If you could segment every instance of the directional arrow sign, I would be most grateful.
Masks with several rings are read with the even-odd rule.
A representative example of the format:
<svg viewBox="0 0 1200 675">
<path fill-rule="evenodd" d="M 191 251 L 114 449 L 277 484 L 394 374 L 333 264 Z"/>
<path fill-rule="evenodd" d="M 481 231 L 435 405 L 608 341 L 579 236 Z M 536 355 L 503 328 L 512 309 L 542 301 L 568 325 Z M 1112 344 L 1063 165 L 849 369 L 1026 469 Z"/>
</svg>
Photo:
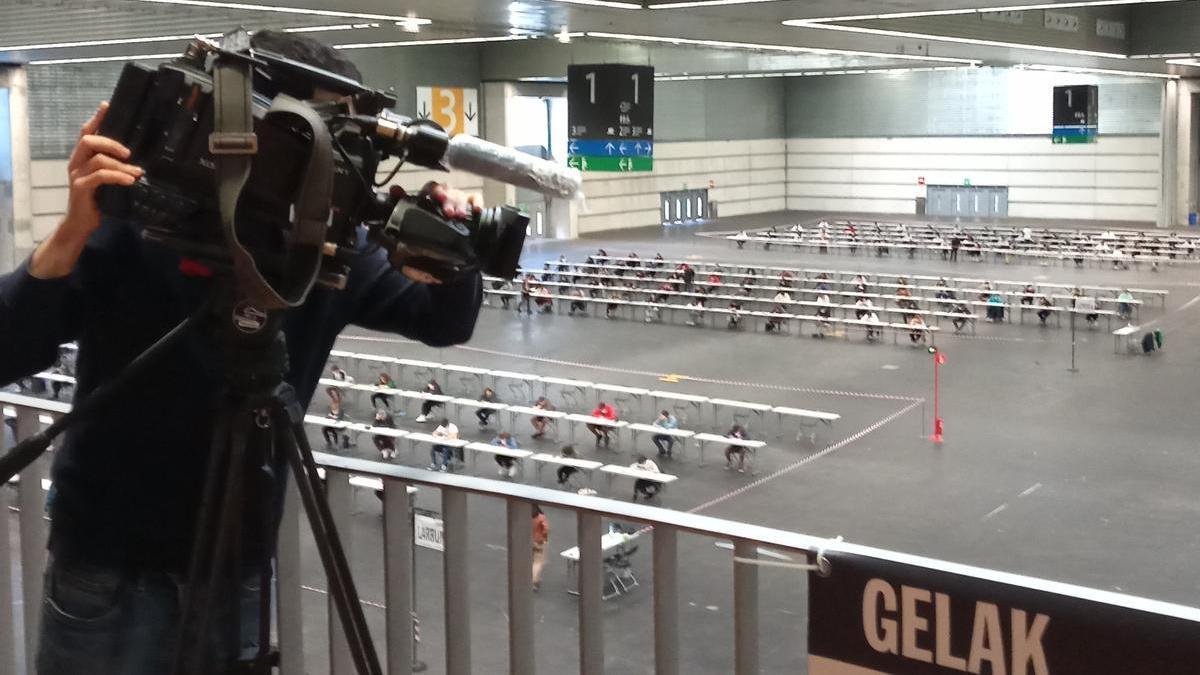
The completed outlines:
<svg viewBox="0 0 1200 675">
<path fill-rule="evenodd" d="M 627 146 L 625 142 L 621 142 L 618 147 L 619 153 L 623 156 L 627 154 Z"/>
<path fill-rule="evenodd" d="M 610 142 L 608 142 L 604 147 L 608 155 L 612 155 L 615 148 L 615 146 Z"/>
<path fill-rule="evenodd" d="M 648 157 L 582 156 L 577 155 L 568 158 L 568 166 L 586 171 L 630 172 L 652 171 L 654 161 Z"/>
<path fill-rule="evenodd" d="M 579 154 L 579 144 L 573 141 L 568 144 L 568 155 L 574 155 Z"/>
</svg>

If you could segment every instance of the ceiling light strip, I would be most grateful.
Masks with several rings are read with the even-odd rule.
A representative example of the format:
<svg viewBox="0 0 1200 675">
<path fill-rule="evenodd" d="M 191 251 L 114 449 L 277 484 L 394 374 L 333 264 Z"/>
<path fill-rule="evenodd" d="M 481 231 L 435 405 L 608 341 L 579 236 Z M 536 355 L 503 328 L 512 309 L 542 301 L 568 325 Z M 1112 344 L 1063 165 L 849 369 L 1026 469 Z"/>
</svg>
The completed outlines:
<svg viewBox="0 0 1200 675">
<path fill-rule="evenodd" d="M 22 45 L 0 46 L 0 52 L 11 51 L 26 51 L 120 45 L 127 45 L 179 41 L 189 41 L 195 38 L 198 34 L 169 35 L 90 40 L 67 42 L 28 44 Z M 285 28 L 280 30 L 287 33 L 308 33 L 340 31 L 380 27 L 378 23 L 360 23 L 358 24 L 340 24 Z M 206 38 L 220 38 L 222 33 L 208 33 L 199 35 Z"/>
<path fill-rule="evenodd" d="M 785 20 L 783 24 L 793 27 L 904 38 L 916 39 L 982 46 L 1017 49 L 1117 59 L 1128 59 L 1126 55 L 1117 53 L 1103 52 L 1020 43 L 969 38 L 932 34 L 822 23 L 814 23 L 801 19 Z"/>
<path fill-rule="evenodd" d="M 1013 68 L 1038 71 L 1106 75 L 1140 77 L 1171 80 L 1180 78 L 1179 76 L 1170 74 L 1141 71 L 1133 71 L 1113 69 L 1037 64 L 1021 64 Z"/>
<path fill-rule="evenodd" d="M 612 0 L 554 0 L 557 2 L 568 4 L 603 7 L 609 8 L 629 10 L 639 10 L 644 8 L 640 3 L 628 2 L 623 2 Z M 752 0 L 755 1 L 765 1 L 763 0 Z"/>
<path fill-rule="evenodd" d="M 431 19 L 391 15 L 377 14 L 336 10 L 307 8 L 271 5 L 264 5 L 240 2 L 228 2 L 213 0 L 133 0 L 145 3 L 241 10 L 289 14 L 308 15 L 393 21 L 402 21 L 423 25 L 431 23 Z"/>
<path fill-rule="evenodd" d="M 813 76 L 882 74 L 889 75 L 922 72 L 938 72 L 964 70 L 974 70 L 974 66 L 950 66 L 946 67 L 937 67 L 915 68 L 908 67 L 865 69 L 767 73 L 737 73 L 715 74 L 677 75 L 664 74 L 656 76 L 656 81 L 688 81 L 726 79 L 788 78 L 794 77 Z"/>
<path fill-rule="evenodd" d="M 714 40 L 644 35 L 587 31 L 585 37 L 592 38 L 649 42 L 662 44 L 696 46 L 719 48 L 829 55 L 860 56 L 918 61 L 923 61 L 971 65 L 982 63 L 979 60 L 953 57 L 942 57 L 823 48 L 806 47 L 787 45 L 748 43 Z"/>
<path fill-rule="evenodd" d="M 939 16 L 994 13 L 1012 11 L 1026 11 L 1050 9 L 1063 9 L 1108 6 L 1181 2 L 1186 0 L 1087 0 L 1075 2 L 1048 3 L 939 10 L 912 11 L 814 18 L 801 20 L 810 23 L 819 23 L 867 20 L 913 18 Z M 714 4 L 737 4 L 748 0 L 698 0 L 692 3 L 670 3 L 675 6 L 689 5 L 694 6 L 701 6 L 705 3 Z"/>
<path fill-rule="evenodd" d="M 505 35 L 499 36 L 472 37 L 437 39 L 378 42 L 354 43 L 332 46 L 338 50 L 350 50 L 376 48 L 425 46 L 482 43 L 527 40 L 532 36 L 526 35 Z"/>
<path fill-rule="evenodd" d="M 27 64 L 33 66 L 113 62 L 139 60 L 173 59 L 179 56 L 179 52 L 169 52 L 171 53 L 106 56 L 35 60 L 31 61 Z"/>
</svg>

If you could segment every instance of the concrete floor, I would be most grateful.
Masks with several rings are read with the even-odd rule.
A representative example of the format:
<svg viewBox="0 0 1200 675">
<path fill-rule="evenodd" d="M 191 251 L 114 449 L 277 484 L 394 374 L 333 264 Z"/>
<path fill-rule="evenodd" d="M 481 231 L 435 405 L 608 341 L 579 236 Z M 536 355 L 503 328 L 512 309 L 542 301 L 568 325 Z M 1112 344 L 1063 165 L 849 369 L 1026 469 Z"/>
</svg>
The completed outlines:
<svg viewBox="0 0 1200 675">
<path fill-rule="evenodd" d="M 556 316 L 525 317 L 485 307 L 472 343 L 443 351 L 350 328 L 338 348 L 689 392 L 840 412 L 844 418 L 813 445 L 775 438 L 759 456 L 759 478 L 696 465 L 693 456 L 663 468 L 682 477 L 664 495 L 665 506 L 952 560 L 1199 606 L 1200 586 L 1188 563 L 1198 553 L 1196 479 L 1200 474 L 1195 413 L 1200 275 L 1188 265 L 1155 273 L 1049 267 L 818 256 L 790 251 L 738 251 L 693 235 L 695 227 L 614 232 L 571 242 L 530 242 L 524 260 L 530 267 L 563 253 L 575 261 L 594 249 L 753 263 L 958 275 L 1168 288 L 1167 308 L 1144 313 L 1166 332 L 1166 350 L 1153 356 L 1115 355 L 1108 331 L 1080 331 L 1075 373 L 1068 329 L 981 325 L 977 336 L 938 340 L 950 363 L 943 368 L 942 400 L 947 442 L 938 448 L 926 440 L 932 375 L 929 355 L 921 348 L 827 340 Z M 684 673 L 732 672 L 732 565 L 730 554 L 697 537 L 681 537 L 680 578 Z M 498 502 L 472 497 L 472 652 L 476 673 L 507 672 L 504 517 Z M 577 673 L 577 605 L 557 552 L 576 544 L 573 516 L 550 511 L 551 543 L 545 582 L 536 600 L 539 672 Z M 805 672 L 805 578 L 796 572 L 765 568 L 761 573 L 763 673 Z M 605 605 L 608 671 L 617 674 L 653 672 L 650 536 L 645 536 L 634 562 L 643 586 Z M 369 603 L 382 603 L 382 524 L 377 505 L 369 495 L 361 498 L 350 546 L 361 593 Z M 418 607 L 429 672 L 441 672 L 441 554 L 418 548 Z M 309 672 L 325 672 L 325 599 L 316 591 L 306 594 Z M 706 225 L 718 229 L 791 222 L 812 215 L 772 214 Z M 306 577 L 311 588 L 325 588 L 315 553 L 306 550 Z M 439 510 L 437 494 L 422 493 L 418 507 Z M 367 605 L 378 638 L 382 636 L 382 610 Z M 673 386 L 656 380 L 664 372 L 693 378 Z M 517 435 L 522 447 L 536 445 L 518 421 Z M 468 437 L 488 438 L 468 422 L 462 429 Z M 478 474 L 495 477 L 495 466 L 484 462 Z M 773 478 L 733 495 L 737 490 L 768 474 Z M 358 452 L 368 457 L 374 450 L 364 438 Z M 585 455 L 610 455 L 580 443 Z M 630 447 L 611 450 L 630 462 Z"/>
</svg>

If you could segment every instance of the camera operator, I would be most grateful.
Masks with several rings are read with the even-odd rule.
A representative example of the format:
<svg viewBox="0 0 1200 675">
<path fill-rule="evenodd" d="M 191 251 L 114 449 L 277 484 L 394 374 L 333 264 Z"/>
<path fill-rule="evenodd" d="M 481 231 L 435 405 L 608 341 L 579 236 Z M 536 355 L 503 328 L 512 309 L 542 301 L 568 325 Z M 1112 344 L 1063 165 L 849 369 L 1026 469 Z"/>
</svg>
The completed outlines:
<svg viewBox="0 0 1200 675">
<path fill-rule="evenodd" d="M 157 675 L 169 672 L 180 622 L 180 604 L 223 379 L 218 347 L 192 333 L 99 415 L 73 428 L 55 454 L 52 472 L 55 488 L 37 664 L 40 675 L 111 673 Z M 104 104 L 84 126 L 68 164 L 70 184 L 68 211 L 56 230 L 17 271 L 0 278 L 0 383 L 11 382 L 52 365 L 63 342 L 78 341 L 78 396 L 83 398 L 119 374 L 138 355 L 194 310 L 214 283 L 204 269 L 181 274 L 181 257 L 166 247 L 143 240 L 130 224 L 102 218 L 93 196 L 100 185 L 131 185 L 144 171 L 126 162 L 130 150 L 96 133 L 107 108 Z M 383 250 L 367 246 L 362 230 L 345 289 L 314 288 L 305 304 L 286 313 L 284 329 L 290 366 L 286 378 L 307 408 L 338 334 L 349 324 L 396 333 L 437 347 L 462 343 L 472 336 L 481 300 L 480 275 L 444 285 L 414 268 L 392 269 Z M 212 626 L 228 625 L 234 611 L 241 611 L 242 644 L 218 630 L 207 647 L 212 663 L 224 666 L 239 654 L 257 649 L 258 563 L 273 554 L 276 522 L 265 526 L 261 517 L 247 516 L 243 528 L 244 596 L 214 599 Z M 358 69 L 321 43 L 292 34 L 264 31 L 254 34 L 254 46 L 360 81 Z M 448 218 L 462 219 L 481 205 L 458 192 L 437 185 L 430 190 Z"/>
</svg>

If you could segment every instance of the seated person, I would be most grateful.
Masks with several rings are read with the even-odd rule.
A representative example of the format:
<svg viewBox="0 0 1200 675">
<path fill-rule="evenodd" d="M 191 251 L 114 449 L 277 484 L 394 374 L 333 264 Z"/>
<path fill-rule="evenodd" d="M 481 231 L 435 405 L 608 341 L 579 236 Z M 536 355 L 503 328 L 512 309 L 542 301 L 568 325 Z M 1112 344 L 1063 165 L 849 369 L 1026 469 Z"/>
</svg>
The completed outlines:
<svg viewBox="0 0 1200 675">
<path fill-rule="evenodd" d="M 510 457 L 499 455 L 495 455 L 495 460 L 499 467 L 499 475 L 510 478 L 515 476 L 517 469 L 516 460 Z M 502 447 L 514 450 L 517 449 L 517 443 L 508 432 L 502 430 L 491 442 L 492 446 Z"/>
<path fill-rule="evenodd" d="M 1022 296 L 1020 300 L 1020 304 L 1028 306 L 1033 306 L 1037 292 L 1033 284 L 1028 284 L 1023 287 Z"/>
<path fill-rule="evenodd" d="M 915 329 L 910 331 L 910 341 L 914 344 L 926 341 L 926 331 L 920 330 L 926 327 L 924 319 L 919 315 L 912 315 L 906 323 Z"/>
<path fill-rule="evenodd" d="M 390 395 L 382 392 L 377 392 L 371 396 L 371 403 L 378 409 L 380 408 L 390 410 Z M 381 372 L 378 377 L 377 382 L 377 386 L 382 388 L 395 389 L 397 388 L 389 374 L 385 372 Z"/>
<path fill-rule="evenodd" d="M 584 313 L 586 308 L 586 303 L 583 299 L 585 295 L 582 289 L 576 287 L 571 289 L 567 294 L 573 298 L 570 303 L 568 316 L 573 316 L 577 312 Z"/>
<path fill-rule="evenodd" d="M 743 249 L 746 242 L 749 238 L 748 233 L 744 230 L 738 232 L 732 237 L 736 244 L 738 249 Z"/>
<path fill-rule="evenodd" d="M 783 305 L 777 304 L 771 309 L 771 314 L 776 315 L 768 319 L 765 325 L 765 331 L 768 332 L 782 331 L 787 321 L 787 312 Z"/>
<path fill-rule="evenodd" d="M 701 319 L 702 315 L 702 311 L 705 307 L 705 300 L 701 297 L 694 297 L 685 307 L 688 311 L 689 320 L 686 322 L 688 326 L 696 326 Z"/>
<path fill-rule="evenodd" d="M 566 486 L 570 480 L 580 469 L 570 466 L 560 466 L 556 471 L 557 484 L 561 486 Z M 566 458 L 577 458 L 577 453 L 572 445 L 564 445 L 560 451 L 560 456 Z"/>
<path fill-rule="evenodd" d="M 1004 320 L 1005 308 L 1003 297 L 998 293 L 993 292 L 987 298 L 987 319 L 993 322 L 1001 322 Z"/>
<path fill-rule="evenodd" d="M 345 382 L 348 384 L 355 384 L 355 379 L 347 373 L 338 365 L 334 364 L 330 371 L 331 379 L 338 381 Z"/>
<path fill-rule="evenodd" d="M 433 408 L 442 406 L 443 404 L 439 402 L 430 400 L 426 400 L 422 402 L 419 416 L 414 421 L 418 423 L 424 423 L 428 420 Z M 430 379 L 422 390 L 426 393 L 432 395 L 442 395 L 443 393 L 439 383 L 434 379 Z"/>
<path fill-rule="evenodd" d="M 343 408 L 341 391 L 337 387 L 331 386 L 325 390 L 330 399 L 329 408 L 326 417 L 336 421 L 345 421 L 345 413 Z M 327 426 L 321 430 L 328 449 L 336 448 L 340 430 Z M 344 432 L 340 432 L 342 439 L 342 448 L 349 448 L 349 436 Z"/>
<path fill-rule="evenodd" d="M 397 455 L 394 437 L 390 436 L 377 434 L 373 436 L 373 443 L 383 460 L 394 459 Z M 395 428 L 394 420 L 387 410 L 383 409 L 377 409 L 372 427 Z"/>
<path fill-rule="evenodd" d="M 671 457 L 675 440 L 674 436 L 663 434 L 656 434 L 651 437 L 652 442 L 656 446 L 659 456 Z M 666 410 L 661 410 L 659 415 L 652 424 L 653 426 L 665 429 L 678 429 L 679 425 L 676 417 Z"/>
<path fill-rule="evenodd" d="M 1047 297 L 1043 296 L 1039 301 L 1039 306 L 1043 308 L 1038 310 L 1037 315 L 1041 325 L 1045 327 L 1047 318 L 1053 311 L 1044 308 L 1054 306 L 1051 300 Z"/>
<path fill-rule="evenodd" d="M 952 321 L 956 333 L 961 331 L 972 315 L 972 312 L 965 303 L 955 303 L 951 310 L 951 313 L 961 315 L 955 317 Z"/>
<path fill-rule="evenodd" d="M 665 261 L 663 256 L 660 252 L 655 255 L 653 261 L 648 265 L 654 269 L 658 269 L 662 267 Z"/>
<path fill-rule="evenodd" d="M 436 444 L 430 450 L 431 464 L 428 468 L 432 471 L 448 471 L 454 457 L 454 449 L 446 445 Z M 442 418 L 436 428 L 431 435 L 439 439 L 456 440 L 458 436 L 458 427 L 446 418 Z"/>
<path fill-rule="evenodd" d="M 1127 320 L 1131 318 L 1133 311 L 1135 299 L 1128 289 L 1123 289 L 1117 297 L 1118 307 L 1118 316 L 1123 320 Z"/>
<path fill-rule="evenodd" d="M 727 326 L 730 329 L 736 329 L 740 327 L 741 320 L 742 302 L 735 300 L 730 302 L 728 307 L 730 311 Z"/>
<path fill-rule="evenodd" d="M 475 414 L 479 422 L 479 427 L 484 427 L 488 426 L 490 418 L 497 411 L 489 408 L 480 408 L 476 410 Z M 490 403 L 500 403 L 498 396 L 491 387 L 485 387 L 478 400 Z"/>
<path fill-rule="evenodd" d="M 612 428 L 604 425 L 594 424 L 587 424 L 586 427 L 595 437 L 596 446 L 599 447 L 603 441 L 605 447 L 610 446 L 611 438 Z M 615 408 L 604 401 L 600 401 L 596 407 L 590 413 L 592 417 L 601 418 L 613 421 L 617 421 L 617 414 Z"/>
<path fill-rule="evenodd" d="M 734 468 L 734 460 L 736 457 L 737 463 L 737 471 L 744 472 L 745 459 L 748 449 L 739 445 L 728 445 L 724 452 L 726 460 L 726 470 L 730 470 Z M 743 427 L 735 423 L 728 433 L 727 431 L 726 437 L 732 439 L 742 440 L 746 439 L 746 433 Z"/>
<path fill-rule="evenodd" d="M 655 481 L 643 479 L 636 479 L 634 485 L 634 490 L 632 501 L 637 502 L 640 494 L 644 500 L 648 501 L 656 496 L 660 490 L 662 484 Z M 652 473 L 661 473 L 656 463 L 643 455 L 637 455 L 635 463 L 631 464 L 630 468 L 644 471 Z"/>
<path fill-rule="evenodd" d="M 1096 311 L 1097 305 L 1095 298 L 1084 294 L 1079 288 L 1074 291 L 1073 306 L 1076 312 L 1083 313 L 1090 327 L 1094 327 L 1098 319 L 1099 315 Z"/>
<path fill-rule="evenodd" d="M 511 290 L 512 286 L 510 282 L 498 279 L 491 281 L 491 287 L 494 291 Z M 510 308 L 511 296 L 506 294 L 501 294 L 500 299 L 502 304 L 502 308 L 506 310 Z M 488 304 L 487 296 L 485 294 L 484 304 Z"/>
<path fill-rule="evenodd" d="M 869 298 L 864 297 L 860 297 L 855 304 L 856 309 L 855 312 L 857 320 L 862 320 L 872 313 L 873 303 Z"/>
<path fill-rule="evenodd" d="M 538 283 L 533 290 L 533 296 L 534 302 L 542 313 L 551 313 L 553 310 L 553 299 L 548 288 Z"/>
<path fill-rule="evenodd" d="M 551 420 L 547 417 L 536 416 L 531 418 L 531 424 L 536 432 L 532 434 L 532 439 L 542 439 Z M 532 407 L 549 411 L 553 411 L 554 407 L 547 397 L 542 396 L 537 399 Z"/>
<path fill-rule="evenodd" d="M 866 331 L 866 337 L 868 341 L 873 341 L 883 334 L 881 329 L 868 324 Z M 880 324 L 881 322 L 877 314 L 873 310 L 866 315 L 865 321 L 869 324 Z"/>
<path fill-rule="evenodd" d="M 781 288 L 776 294 L 773 298 L 773 301 L 777 303 L 788 303 L 792 302 L 792 296 L 785 290 Z"/>
</svg>

